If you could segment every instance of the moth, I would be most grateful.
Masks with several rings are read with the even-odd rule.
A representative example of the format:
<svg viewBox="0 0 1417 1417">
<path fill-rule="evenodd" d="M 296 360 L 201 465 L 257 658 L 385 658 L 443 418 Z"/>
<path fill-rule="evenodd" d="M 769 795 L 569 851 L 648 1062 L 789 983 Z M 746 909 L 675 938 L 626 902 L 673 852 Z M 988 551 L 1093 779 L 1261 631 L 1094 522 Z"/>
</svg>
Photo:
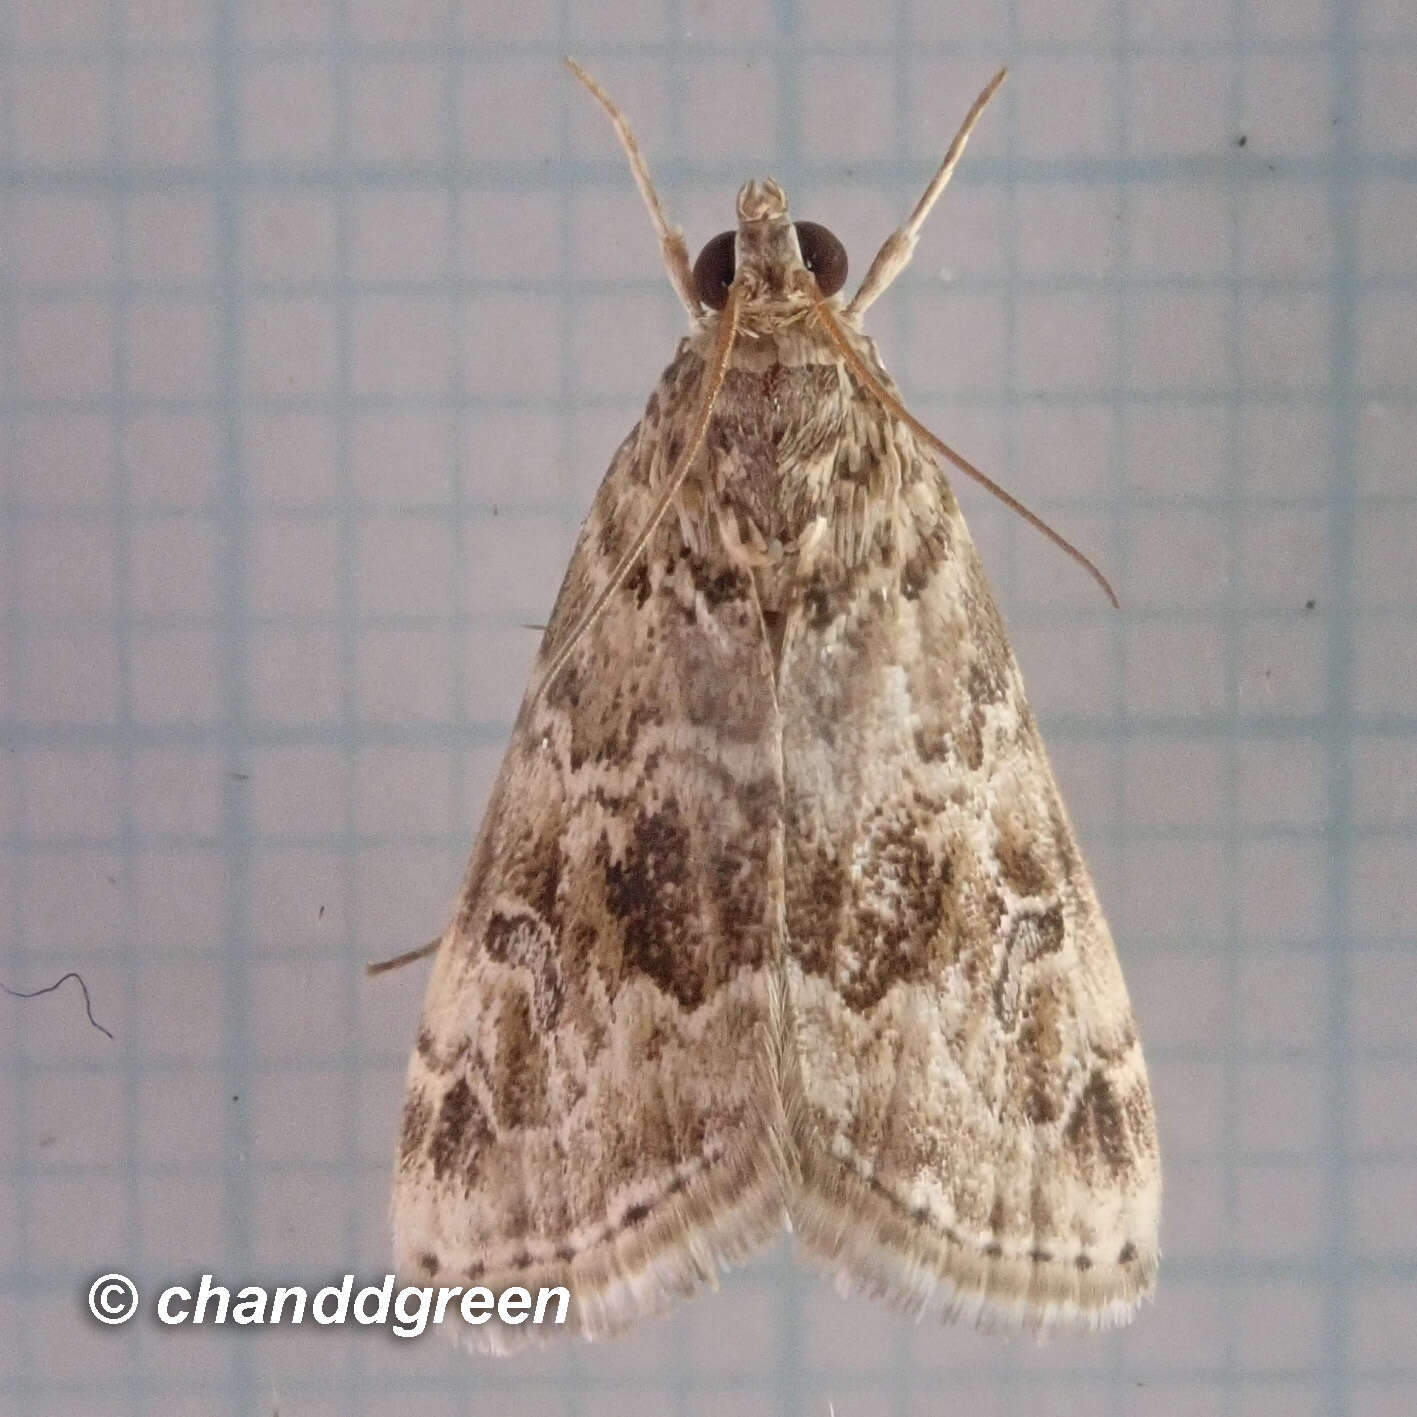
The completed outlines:
<svg viewBox="0 0 1417 1417">
<path fill-rule="evenodd" d="M 845 302 L 846 252 L 825 227 L 793 219 L 775 181 L 749 180 L 736 195 L 737 228 L 711 239 L 691 267 L 682 235 L 668 225 L 628 123 L 591 77 L 568 61 L 614 123 L 692 326 L 611 464 L 578 537 L 449 926 L 438 941 L 391 964 L 437 952 L 409 1068 L 391 1209 L 397 1268 L 412 1283 L 569 1288 L 572 1326 L 589 1338 L 611 1334 L 743 1260 L 785 1226 L 839 1281 L 910 1310 L 1034 1328 L 1120 1324 L 1152 1288 L 1157 1266 L 1159 1153 L 1146 1070 L 1111 937 L 1049 765 L 1006 633 L 940 460 L 962 467 L 1038 522 L 908 414 L 860 318 L 904 266 L 1002 71 L 980 95 L 910 220 L 884 244 L 855 295 Z M 526 1340 L 532 1331 L 489 1325 L 464 1336 L 497 1351 Z"/>
</svg>

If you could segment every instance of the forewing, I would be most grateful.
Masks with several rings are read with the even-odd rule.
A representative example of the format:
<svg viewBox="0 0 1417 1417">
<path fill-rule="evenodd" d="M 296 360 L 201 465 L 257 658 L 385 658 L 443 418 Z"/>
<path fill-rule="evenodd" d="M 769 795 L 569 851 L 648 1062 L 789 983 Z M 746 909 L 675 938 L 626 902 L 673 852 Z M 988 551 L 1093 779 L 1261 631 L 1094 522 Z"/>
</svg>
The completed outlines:
<svg viewBox="0 0 1417 1417">
<path fill-rule="evenodd" d="M 1039 1326 L 1054 1322 L 1104 1323 L 1123 1319 L 1154 1281 L 1159 1182 L 1156 1140 L 1146 1074 L 1112 941 L 1071 828 L 990 593 L 951 493 L 933 468 L 907 468 L 893 555 L 814 598 L 786 641 L 778 686 L 784 721 L 785 863 L 789 1015 L 799 1058 L 796 1132 L 803 1178 L 793 1222 L 808 1245 L 832 1261 L 843 1281 L 909 1305 Z"/>
<path fill-rule="evenodd" d="M 614 462 L 580 537 L 468 871 L 460 903 L 436 958 L 410 1069 L 393 1205 L 397 1267 L 420 1283 L 569 1287 L 573 1322 L 590 1335 L 614 1330 L 737 1257 L 784 1219 L 783 1198 L 762 1119 L 774 1107 L 768 1055 L 774 1027 L 768 967 L 780 967 L 781 787 L 771 670 L 750 577 L 714 554 L 718 536 L 687 537 L 683 521 L 672 513 L 541 699 L 534 696 L 542 671 L 647 516 L 679 437 L 671 415 L 694 360 L 682 355 Z M 502 1347 L 530 1329 L 471 1330 L 471 1340 Z"/>
</svg>

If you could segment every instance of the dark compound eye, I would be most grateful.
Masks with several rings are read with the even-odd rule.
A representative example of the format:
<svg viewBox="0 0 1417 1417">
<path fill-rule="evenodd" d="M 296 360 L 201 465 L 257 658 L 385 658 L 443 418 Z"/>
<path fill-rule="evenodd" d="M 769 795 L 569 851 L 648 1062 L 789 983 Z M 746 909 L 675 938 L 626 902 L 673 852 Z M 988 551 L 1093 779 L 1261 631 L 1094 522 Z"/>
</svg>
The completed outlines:
<svg viewBox="0 0 1417 1417">
<path fill-rule="evenodd" d="M 837 237 L 826 227 L 812 222 L 801 221 L 794 223 L 804 264 L 812 272 L 823 295 L 830 296 L 841 290 L 847 280 L 848 258 L 844 247 Z"/>
<path fill-rule="evenodd" d="M 700 252 L 693 269 L 693 280 L 696 293 L 704 305 L 715 310 L 723 309 L 727 302 L 729 287 L 735 274 L 735 233 L 727 230 L 711 239 Z"/>
</svg>

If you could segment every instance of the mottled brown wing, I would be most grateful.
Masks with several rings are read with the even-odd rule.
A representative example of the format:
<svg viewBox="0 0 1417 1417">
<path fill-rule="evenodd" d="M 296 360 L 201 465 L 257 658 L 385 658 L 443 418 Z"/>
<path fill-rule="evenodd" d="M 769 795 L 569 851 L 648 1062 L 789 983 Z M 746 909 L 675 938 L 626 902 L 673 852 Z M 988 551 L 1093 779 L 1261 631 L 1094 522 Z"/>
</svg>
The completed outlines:
<svg viewBox="0 0 1417 1417">
<path fill-rule="evenodd" d="M 591 1336 L 613 1331 L 712 1274 L 783 1223 L 784 1203 L 766 1119 L 777 1106 L 768 1061 L 779 992 L 768 984 L 768 966 L 780 967 L 780 783 L 777 715 L 763 630 L 749 575 L 724 561 L 716 532 L 686 546 L 684 519 L 671 511 L 631 576 L 582 638 L 545 696 L 524 702 L 468 871 L 460 903 L 436 958 L 411 1063 L 392 1210 L 398 1270 L 418 1283 L 569 1287 L 573 1324 Z M 621 447 L 582 532 L 543 645 L 532 685 L 646 518 L 681 434 L 658 410 L 682 408 L 699 361 L 681 352 L 640 426 Z M 465 1335 L 482 1346 L 503 1347 L 532 1333 L 490 1326 Z"/>
<path fill-rule="evenodd" d="M 800 1097 L 789 1103 L 803 1176 L 792 1219 L 803 1241 L 835 1266 L 841 1281 L 910 1306 L 1030 1325 L 1120 1322 L 1153 1284 L 1157 1253 L 1158 1153 L 1146 1073 L 1112 942 L 1062 803 L 997 612 L 952 495 L 932 468 L 907 470 L 895 559 L 868 569 L 838 601 L 819 596 L 816 615 L 788 631 L 781 670 L 789 1023 L 798 1050 Z"/>
</svg>

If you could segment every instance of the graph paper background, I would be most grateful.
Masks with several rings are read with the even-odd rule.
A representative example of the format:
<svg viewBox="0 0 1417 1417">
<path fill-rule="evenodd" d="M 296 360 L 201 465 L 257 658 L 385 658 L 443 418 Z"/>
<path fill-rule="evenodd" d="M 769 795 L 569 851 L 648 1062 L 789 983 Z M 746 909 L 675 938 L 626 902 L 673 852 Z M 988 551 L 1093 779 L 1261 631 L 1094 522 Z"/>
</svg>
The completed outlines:
<svg viewBox="0 0 1417 1417">
<path fill-rule="evenodd" d="M 0 1003 L 0 1412 L 23 1414 L 826 1414 L 1284 1414 L 1409 1414 L 1417 1403 L 1417 742 L 1412 448 L 1417 445 L 1417 10 L 1399 0 L 811 4 L 782 0 L 466 3 L 401 0 L 0 0 L 0 979 L 23 990 L 81 968 L 113 1042 L 87 1026 L 77 992 Z M 530 661 L 581 513 L 682 327 L 634 190 L 603 119 L 557 64 L 575 51 L 625 105 L 692 248 L 729 224 L 738 182 L 769 173 L 845 240 L 858 270 L 910 206 L 972 97 L 1000 60 L 1014 69 L 906 274 L 869 320 L 915 411 L 1097 557 L 1124 597 L 1116 615 L 1072 564 L 970 487 L 961 489 L 1116 932 L 1156 1084 L 1166 1164 L 1165 1264 L 1157 1303 L 1123 1334 L 1044 1345 L 923 1326 L 837 1296 L 783 1248 L 623 1342 L 495 1362 L 367 1331 L 101 1329 L 83 1310 L 91 1277 L 122 1269 L 145 1291 L 208 1271 L 233 1284 L 383 1275 L 391 1146 L 426 965 L 368 984 L 359 967 L 442 929 Z"/>
</svg>

